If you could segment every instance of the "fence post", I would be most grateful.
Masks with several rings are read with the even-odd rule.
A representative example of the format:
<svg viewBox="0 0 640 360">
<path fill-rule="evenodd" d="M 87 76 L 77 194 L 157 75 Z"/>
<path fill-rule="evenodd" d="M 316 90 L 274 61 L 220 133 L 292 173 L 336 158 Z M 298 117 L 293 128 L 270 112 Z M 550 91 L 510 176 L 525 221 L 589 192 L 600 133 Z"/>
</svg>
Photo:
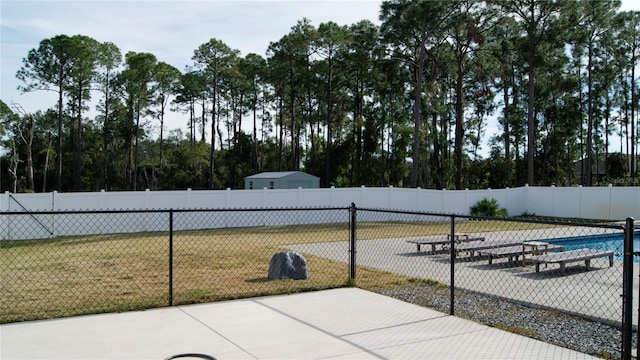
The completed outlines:
<svg viewBox="0 0 640 360">
<path fill-rule="evenodd" d="M 349 277 L 352 284 L 356 277 L 356 207 L 355 203 L 352 203 L 350 209 L 350 250 L 349 248 L 350 256 L 350 261 L 349 259 L 350 266 L 350 270 Z"/>
<path fill-rule="evenodd" d="M 169 210 L 169 268 L 169 278 L 168 282 L 169 290 L 169 306 L 173 306 L 173 210 Z"/>
<path fill-rule="evenodd" d="M 632 356 L 631 354 L 632 344 L 632 335 L 633 303 L 632 299 L 633 281 L 633 258 L 634 246 L 633 242 L 634 222 L 634 218 L 627 218 L 624 234 L 623 269 L 623 301 L 622 308 L 623 312 L 622 323 L 622 355 L 621 359 L 626 360 L 630 360 Z"/>
<path fill-rule="evenodd" d="M 450 232 L 450 249 L 451 247 L 450 256 L 450 305 L 449 314 L 454 316 L 454 307 L 455 285 L 455 260 L 456 256 L 455 245 L 455 215 L 451 215 Z"/>
</svg>

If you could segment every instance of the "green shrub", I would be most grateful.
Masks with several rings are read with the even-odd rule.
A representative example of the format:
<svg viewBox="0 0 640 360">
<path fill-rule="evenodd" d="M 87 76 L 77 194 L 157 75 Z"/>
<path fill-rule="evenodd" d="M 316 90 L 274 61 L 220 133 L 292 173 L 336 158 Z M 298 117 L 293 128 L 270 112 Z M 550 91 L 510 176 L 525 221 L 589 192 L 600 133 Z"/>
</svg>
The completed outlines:
<svg viewBox="0 0 640 360">
<path fill-rule="evenodd" d="M 470 214 L 473 216 L 501 217 L 507 217 L 507 210 L 504 208 L 500 208 L 500 207 L 496 199 L 484 199 L 479 201 L 474 205 L 470 209 Z"/>
</svg>

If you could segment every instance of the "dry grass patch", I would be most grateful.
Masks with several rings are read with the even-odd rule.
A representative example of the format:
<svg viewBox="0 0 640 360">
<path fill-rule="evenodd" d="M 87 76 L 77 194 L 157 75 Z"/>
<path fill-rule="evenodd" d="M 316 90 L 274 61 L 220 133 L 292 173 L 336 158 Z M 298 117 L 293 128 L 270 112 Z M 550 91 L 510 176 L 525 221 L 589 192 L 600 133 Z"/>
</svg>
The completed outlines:
<svg viewBox="0 0 640 360">
<path fill-rule="evenodd" d="M 0 323 L 93 313 L 123 311 L 164 306 L 169 305 L 169 234 L 152 233 L 96 235 L 39 240 L 0 241 L 0 302 L 2 306 L 0 312 Z M 173 304 L 182 304 L 333 288 L 349 285 L 347 262 L 340 262 L 305 254 L 310 276 L 306 281 L 270 281 L 266 278 L 270 259 L 277 252 L 285 250 L 286 245 L 326 242 L 349 241 L 348 224 L 328 224 L 296 226 L 251 228 L 232 228 L 176 232 L 173 237 Z M 361 240 L 449 233 L 448 223 L 358 223 L 357 237 Z M 411 280 L 404 276 L 358 267 L 357 285 L 370 290 L 405 283 Z M 504 230 L 506 225 L 501 222 L 474 222 L 461 222 L 456 228 L 461 232 Z"/>
</svg>

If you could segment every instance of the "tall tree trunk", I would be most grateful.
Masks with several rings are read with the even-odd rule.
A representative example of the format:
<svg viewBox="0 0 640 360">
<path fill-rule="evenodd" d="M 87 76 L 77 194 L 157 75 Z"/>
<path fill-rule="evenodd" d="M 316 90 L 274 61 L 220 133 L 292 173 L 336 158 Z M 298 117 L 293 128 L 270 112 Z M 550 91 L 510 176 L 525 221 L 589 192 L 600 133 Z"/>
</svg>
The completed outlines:
<svg viewBox="0 0 640 360">
<path fill-rule="evenodd" d="M 258 170 L 258 160 L 257 125 L 257 100 L 258 96 L 257 91 L 254 95 L 254 98 L 252 102 L 253 122 L 253 156 L 252 156 L 254 167 L 254 171 L 257 172 Z"/>
<path fill-rule="evenodd" d="M 46 150 L 44 163 L 43 168 L 42 192 L 46 192 L 47 190 L 47 178 L 49 167 L 49 156 L 51 149 L 52 143 L 51 132 L 49 131 L 47 135 L 48 140 L 47 142 L 47 146 Z"/>
<path fill-rule="evenodd" d="M 17 192 L 18 167 L 20 161 L 16 146 L 16 141 L 11 141 L 12 149 L 12 156 L 10 157 L 10 161 L 8 169 L 9 173 L 13 179 L 12 184 L 12 192 L 15 193 Z"/>
<path fill-rule="evenodd" d="M 63 93 L 64 89 L 63 78 L 64 72 L 63 67 L 61 64 L 59 71 L 58 96 L 59 94 L 58 103 L 58 110 L 57 131 L 58 131 L 56 143 L 56 157 L 57 161 L 56 178 L 56 190 L 61 193 L 62 190 L 62 163 L 63 165 L 62 156 L 62 142 L 63 130 L 62 126 L 63 120 Z"/>
<path fill-rule="evenodd" d="M 29 124 L 28 122 L 27 134 L 25 142 L 26 148 L 26 164 L 27 190 L 31 191 L 35 190 L 34 180 L 33 159 L 33 142 L 35 123 L 33 116 L 29 114 L 28 118 Z"/>
<path fill-rule="evenodd" d="M 76 175 L 77 171 L 76 167 L 77 163 L 77 125 L 77 114 L 72 108 L 69 115 L 70 121 L 69 127 L 70 145 L 69 149 L 71 154 L 70 165 L 71 172 L 70 173 L 70 179 L 71 186 L 69 190 L 73 191 L 77 191 L 77 179 Z"/>
<path fill-rule="evenodd" d="M 216 133 L 217 109 L 217 80 L 218 79 L 214 78 L 214 82 L 212 98 L 212 105 L 211 132 L 211 144 L 209 158 L 209 168 L 208 189 L 214 189 L 214 183 L 215 185 L 214 177 L 215 165 L 214 161 L 215 149 L 215 137 Z"/>
<path fill-rule="evenodd" d="M 359 78 L 356 78 L 356 84 L 354 118 L 354 131 L 356 135 L 356 149 L 355 160 L 352 167 L 355 174 L 354 178 L 352 180 L 352 186 L 362 185 L 369 183 L 369 179 L 365 179 L 360 166 L 363 163 L 363 135 L 362 131 L 363 125 L 363 114 L 362 87 Z"/>
<path fill-rule="evenodd" d="M 289 166 L 291 170 L 295 170 L 296 166 L 295 166 L 297 155 L 297 141 L 296 136 L 297 132 L 295 129 L 295 97 L 296 97 L 294 81 L 294 73 L 293 68 L 290 71 L 290 84 L 289 82 L 290 90 L 289 109 L 290 123 L 291 143 L 290 160 L 290 164 Z"/>
<path fill-rule="evenodd" d="M 160 126 L 159 149 L 159 174 L 160 180 L 162 180 L 163 168 L 163 141 L 164 119 L 165 107 L 166 105 L 165 100 L 165 96 L 161 94 L 161 101 L 160 122 Z"/>
<path fill-rule="evenodd" d="M 133 148 L 132 141 L 134 134 L 134 123 L 135 119 L 133 99 L 128 99 L 128 114 L 127 137 L 126 142 L 127 158 L 126 173 L 127 181 L 129 186 L 129 190 L 133 190 L 132 169 L 133 171 Z"/>
<path fill-rule="evenodd" d="M 110 103 L 109 98 L 109 73 L 106 74 L 105 89 L 105 105 L 103 125 L 103 151 L 102 155 L 103 157 L 102 180 L 102 184 L 101 188 L 104 190 L 107 190 L 108 176 L 108 166 L 109 162 L 108 149 L 108 132 Z"/>
<path fill-rule="evenodd" d="M 77 126 L 76 149 L 74 159 L 74 187 L 76 191 L 82 191 L 82 178 L 81 174 L 82 162 L 82 103 L 83 85 L 83 81 L 80 81 L 79 84 L 77 105 L 78 109 L 77 120 Z"/>
<path fill-rule="evenodd" d="M 203 97 L 202 102 L 202 108 L 201 125 L 202 123 L 201 132 L 201 140 L 200 140 L 203 144 L 206 140 L 206 120 L 207 122 L 206 115 L 206 101 Z M 215 112 L 215 110 L 212 111 Z"/>
<path fill-rule="evenodd" d="M 138 172 L 139 144 L 139 133 L 140 111 L 140 106 L 139 101 L 136 107 L 136 116 L 135 133 L 134 156 L 133 174 L 132 179 L 133 190 L 136 191 L 137 189 L 137 182 L 138 178 L 137 177 Z"/>
<path fill-rule="evenodd" d="M 307 86 L 307 104 L 308 110 L 307 114 L 310 132 L 311 142 L 311 155 L 310 153 L 311 161 L 311 167 L 312 171 L 317 171 L 317 160 L 316 143 L 316 139 L 313 119 L 312 98 L 311 92 L 310 77 L 308 77 Z"/>
<path fill-rule="evenodd" d="M 536 129 L 534 101 L 535 97 L 535 62 L 534 58 L 535 46 L 532 39 L 529 47 L 529 51 L 527 55 L 529 68 L 528 71 L 528 78 L 529 82 L 528 87 L 527 135 L 527 183 L 532 186 L 535 185 L 534 169 L 534 165 L 536 146 L 536 140 L 535 135 Z"/>
<path fill-rule="evenodd" d="M 510 152 L 511 154 L 510 145 L 510 119 L 511 115 L 509 101 L 509 87 L 505 81 L 504 85 L 503 94 L 504 110 L 503 108 L 504 124 L 504 144 L 505 152 L 506 176 L 505 183 L 507 187 L 511 187 L 511 161 Z M 515 98 L 515 91 L 514 96 Z"/>
<path fill-rule="evenodd" d="M 426 25 L 423 23 L 421 31 L 421 40 L 419 43 L 419 53 L 417 65 L 415 71 L 414 107 L 413 110 L 413 131 L 412 168 L 410 184 L 412 188 L 418 188 L 419 151 L 420 143 L 420 125 L 421 113 L 422 91 L 422 87 L 424 71 L 424 64 L 426 53 L 424 46 L 426 39 Z"/>
<path fill-rule="evenodd" d="M 593 107 L 592 82 L 592 46 L 590 42 L 588 47 L 587 68 L 587 133 L 586 146 L 585 177 L 585 186 L 592 186 L 593 168 L 592 170 L 593 134 L 593 118 L 592 111 Z"/>
<path fill-rule="evenodd" d="M 284 124 L 284 120 L 283 116 L 284 110 L 283 98 L 279 96 L 278 115 L 279 130 L 278 149 L 278 153 L 277 157 L 278 161 L 278 171 L 282 171 L 283 167 L 283 152 Z"/>
<path fill-rule="evenodd" d="M 242 108 L 244 100 L 244 92 L 241 92 L 239 97 L 239 101 L 234 112 L 237 111 L 237 117 L 236 115 L 237 123 L 237 127 L 235 126 L 236 122 L 234 120 L 234 130 L 235 144 L 238 145 L 239 141 L 238 132 L 242 131 L 242 118 L 243 112 Z M 243 155 L 241 151 L 240 155 Z M 242 149 L 239 150 L 242 151 Z"/>
<path fill-rule="evenodd" d="M 333 140 L 333 127 L 332 112 L 333 108 L 332 89 L 333 72 L 332 65 L 332 58 L 331 53 L 328 58 L 328 66 L 329 70 L 328 77 L 327 102 L 327 139 L 325 159 L 325 175 L 326 181 L 325 186 L 330 188 L 332 177 L 332 162 Z"/>
<path fill-rule="evenodd" d="M 432 168 L 434 169 L 435 175 L 433 178 L 433 183 L 435 188 L 439 190 L 443 188 L 442 164 L 442 160 L 443 156 L 440 135 L 436 130 L 438 127 L 438 114 L 434 112 L 431 117 L 431 126 L 433 137 L 433 145 Z"/>
<path fill-rule="evenodd" d="M 456 94 L 455 110 L 456 114 L 455 143 L 455 169 L 456 167 L 455 181 L 457 190 L 462 190 L 462 158 L 464 143 L 464 112 L 463 73 L 463 69 L 462 58 L 459 57 L 457 67 L 457 75 L 455 88 Z"/>
<path fill-rule="evenodd" d="M 610 123 L 611 103 L 611 99 L 607 93 L 605 100 L 605 106 L 606 110 L 605 115 L 605 129 L 604 133 L 605 137 L 605 142 L 604 149 L 605 153 L 604 157 L 605 161 L 605 165 L 608 161 L 609 155 L 608 146 L 609 148 L 609 131 Z M 606 181 L 609 182 L 609 172 L 605 170 L 606 177 Z"/>
<path fill-rule="evenodd" d="M 633 55 L 631 61 L 631 124 L 631 137 L 630 158 L 630 169 L 632 184 L 635 185 L 636 175 L 636 136 L 635 121 L 636 123 L 635 114 L 636 103 L 635 86 L 635 70 L 636 58 L 635 53 L 636 49 L 634 47 L 633 51 Z"/>
<path fill-rule="evenodd" d="M 190 132 L 190 136 L 189 138 L 190 142 L 191 147 L 195 144 L 196 140 L 196 135 L 197 131 L 196 126 L 195 105 L 195 100 L 192 96 L 189 101 L 189 116 Z"/>
</svg>

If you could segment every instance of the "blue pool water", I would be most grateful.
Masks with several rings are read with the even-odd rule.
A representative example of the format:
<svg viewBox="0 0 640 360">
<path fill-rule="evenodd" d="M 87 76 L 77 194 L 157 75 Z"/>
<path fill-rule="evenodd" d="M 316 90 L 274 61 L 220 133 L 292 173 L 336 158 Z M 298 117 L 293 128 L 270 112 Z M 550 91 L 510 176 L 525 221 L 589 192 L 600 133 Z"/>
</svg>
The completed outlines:
<svg viewBox="0 0 640 360">
<path fill-rule="evenodd" d="M 583 248 L 587 248 L 603 250 L 609 250 L 614 251 L 614 259 L 618 261 L 622 261 L 623 247 L 623 234 L 606 234 L 604 235 L 594 235 L 575 237 L 556 239 L 550 239 L 549 242 L 557 245 L 561 245 L 565 246 L 565 251 Z M 640 251 L 640 232 L 634 232 L 634 252 Z M 639 257 L 634 255 L 634 262 L 639 262 Z"/>
</svg>

